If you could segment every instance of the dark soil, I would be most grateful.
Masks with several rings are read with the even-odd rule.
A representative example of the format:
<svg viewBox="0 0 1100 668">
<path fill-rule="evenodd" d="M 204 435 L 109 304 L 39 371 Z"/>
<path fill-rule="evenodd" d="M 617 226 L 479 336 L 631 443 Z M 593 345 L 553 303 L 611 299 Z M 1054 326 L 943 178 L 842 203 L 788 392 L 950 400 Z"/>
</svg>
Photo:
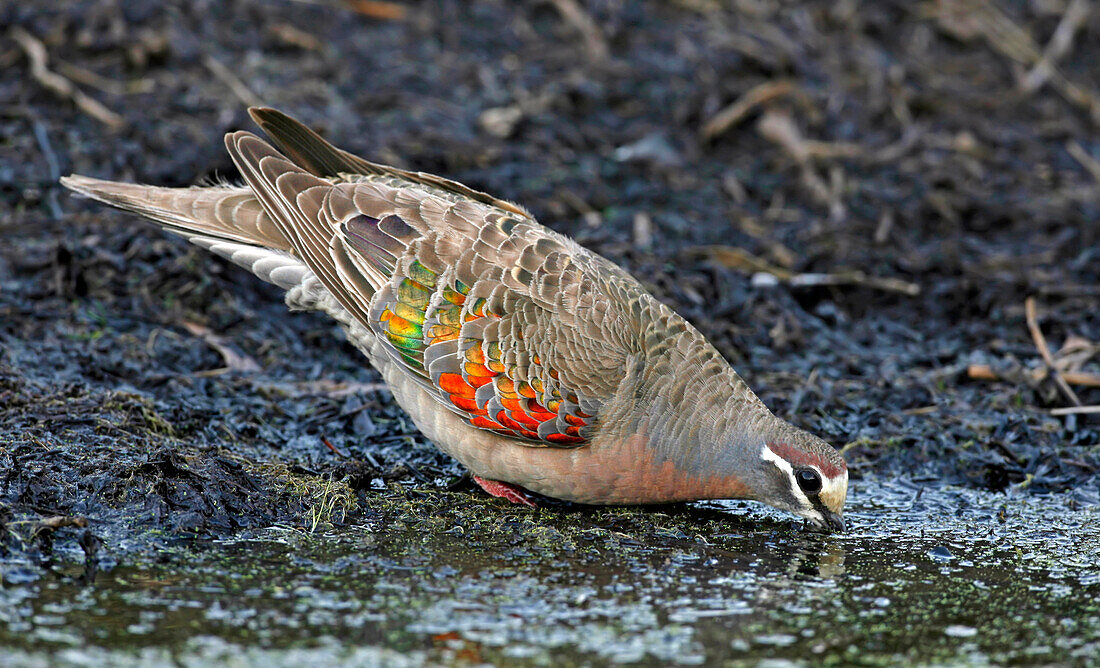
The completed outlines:
<svg viewBox="0 0 1100 668">
<path fill-rule="evenodd" d="M 993 490 L 1072 491 L 1083 504 L 1100 502 L 1100 416 L 1050 416 L 1070 400 L 1049 380 L 1031 380 L 1043 363 L 1025 321 L 1025 298 L 1036 298 L 1041 329 L 1055 355 L 1072 336 L 1084 352 L 1075 372 L 1098 375 L 1100 362 L 1086 358 L 1100 340 L 1100 139 L 1091 111 L 1051 84 L 1026 94 L 1018 83 L 1031 67 L 997 39 L 984 37 L 982 21 L 1009 20 L 1044 46 L 1061 18 L 1061 3 L 1003 3 L 1006 14 L 937 18 L 935 3 L 834 1 L 717 3 L 707 1 L 582 3 L 600 32 L 588 38 L 551 3 L 424 2 L 388 19 L 371 3 L 83 1 L 40 3 L 0 1 L 0 26 L 19 27 L 45 44 L 50 65 L 124 120 L 112 128 L 35 80 L 22 47 L 5 27 L 0 37 L 0 522 L 0 549 L 50 563 L 54 536 L 95 556 L 102 541 L 116 551 L 143 550 L 179 535 L 226 535 L 245 527 L 363 521 L 372 511 L 364 499 L 467 486 L 456 464 L 434 450 L 396 407 L 374 373 L 323 316 L 287 313 L 278 291 L 233 266 L 122 214 L 68 196 L 56 183 L 67 172 L 180 187 L 234 174 L 221 136 L 250 125 L 245 110 L 251 97 L 300 117 L 340 146 L 376 160 L 441 174 L 525 205 L 543 222 L 626 267 L 706 334 L 777 413 L 843 447 L 855 477 L 902 475 Z M 1100 15 L 1093 11 L 1059 65 L 1060 74 L 1086 92 L 1100 84 Z M 920 294 L 857 284 L 817 287 L 767 280 L 759 262 L 791 275 L 852 273 L 915 284 Z M 723 108 L 757 85 L 790 81 L 792 89 L 750 109 L 730 128 L 706 138 L 700 129 Z M 989 365 L 1002 381 L 970 379 L 969 365 Z M 1077 385 L 1082 404 L 1100 404 L 1100 389 Z M 240 371 L 242 356 L 260 368 Z"/>
</svg>

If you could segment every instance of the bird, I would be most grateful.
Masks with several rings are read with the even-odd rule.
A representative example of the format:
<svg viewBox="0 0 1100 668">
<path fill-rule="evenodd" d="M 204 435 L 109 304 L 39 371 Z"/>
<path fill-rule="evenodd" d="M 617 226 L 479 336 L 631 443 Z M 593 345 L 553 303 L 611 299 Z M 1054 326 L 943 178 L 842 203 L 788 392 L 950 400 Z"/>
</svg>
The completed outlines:
<svg viewBox="0 0 1100 668">
<path fill-rule="evenodd" d="M 350 342 L 384 378 L 395 400 L 430 441 L 463 465 L 486 493 L 519 504 L 535 505 L 535 495 L 590 505 L 658 504 L 708 499 L 752 499 L 804 518 L 811 530 L 842 531 L 849 470 L 841 454 L 824 440 L 774 415 L 709 341 L 692 324 L 654 297 L 623 268 L 539 223 L 525 208 L 439 176 L 376 164 L 335 147 L 303 123 L 273 108 L 253 107 L 248 112 L 270 141 L 242 129 L 225 135 L 225 145 L 244 183 L 170 188 L 109 181 L 74 174 L 60 179 L 72 191 L 143 217 L 283 289 L 290 310 L 321 311 L 337 321 Z"/>
</svg>

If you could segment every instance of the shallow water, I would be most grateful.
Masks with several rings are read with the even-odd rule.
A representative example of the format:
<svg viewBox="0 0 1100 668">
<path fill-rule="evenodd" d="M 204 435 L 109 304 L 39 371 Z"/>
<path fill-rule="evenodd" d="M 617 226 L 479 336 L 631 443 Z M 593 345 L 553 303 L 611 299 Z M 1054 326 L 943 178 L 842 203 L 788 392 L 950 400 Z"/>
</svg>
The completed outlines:
<svg viewBox="0 0 1100 668">
<path fill-rule="evenodd" d="M 899 659 L 960 663 L 1090 663 L 1100 655 L 1100 508 L 1080 508 L 1068 497 L 1018 496 L 863 480 L 854 488 L 848 512 L 850 530 L 842 535 L 817 535 L 754 504 L 710 503 L 671 508 L 531 512 L 461 494 L 427 494 L 411 504 L 424 512 L 386 511 L 373 523 L 315 536 L 277 527 L 229 541 L 175 544 L 155 563 L 125 564 L 101 573 L 90 588 L 78 584 L 79 562 L 51 576 L 17 585 L 21 564 L 0 561 L 6 584 L 0 591 L 0 646 L 7 648 L 7 665 L 80 664 L 90 661 L 145 665 L 236 661 L 280 665 L 348 663 L 396 665 L 461 661 L 532 665 L 623 662 L 678 663 L 896 663 Z"/>
</svg>

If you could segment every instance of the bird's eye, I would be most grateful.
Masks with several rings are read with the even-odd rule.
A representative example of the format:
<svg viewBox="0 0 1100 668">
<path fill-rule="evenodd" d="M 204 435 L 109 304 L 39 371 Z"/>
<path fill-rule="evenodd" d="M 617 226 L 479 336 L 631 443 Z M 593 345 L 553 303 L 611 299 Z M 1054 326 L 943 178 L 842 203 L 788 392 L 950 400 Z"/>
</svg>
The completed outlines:
<svg viewBox="0 0 1100 668">
<path fill-rule="evenodd" d="M 802 491 L 808 494 L 814 494 L 820 491 L 822 487 L 822 480 L 817 472 L 809 469 L 805 469 L 797 472 L 796 477 L 797 482 Z"/>
</svg>

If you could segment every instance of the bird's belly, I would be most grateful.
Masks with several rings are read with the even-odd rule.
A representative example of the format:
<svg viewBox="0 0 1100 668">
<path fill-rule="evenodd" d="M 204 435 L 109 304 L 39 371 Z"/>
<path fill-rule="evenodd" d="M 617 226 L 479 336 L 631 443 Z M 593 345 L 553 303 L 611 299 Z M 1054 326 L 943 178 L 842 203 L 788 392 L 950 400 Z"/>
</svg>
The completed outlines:
<svg viewBox="0 0 1100 668">
<path fill-rule="evenodd" d="M 662 460 L 643 434 L 612 438 L 597 436 L 591 443 L 577 448 L 535 447 L 474 427 L 439 403 L 395 365 L 383 362 L 378 365 L 397 401 L 409 414 L 420 431 L 442 450 L 456 459 L 480 477 L 512 483 L 549 497 L 588 504 L 635 504 L 662 503 L 709 498 L 743 498 L 749 495 L 748 488 L 734 476 L 690 474 L 677 468 L 672 461 Z M 372 355 L 377 360 L 386 359 L 384 353 Z"/>
</svg>

